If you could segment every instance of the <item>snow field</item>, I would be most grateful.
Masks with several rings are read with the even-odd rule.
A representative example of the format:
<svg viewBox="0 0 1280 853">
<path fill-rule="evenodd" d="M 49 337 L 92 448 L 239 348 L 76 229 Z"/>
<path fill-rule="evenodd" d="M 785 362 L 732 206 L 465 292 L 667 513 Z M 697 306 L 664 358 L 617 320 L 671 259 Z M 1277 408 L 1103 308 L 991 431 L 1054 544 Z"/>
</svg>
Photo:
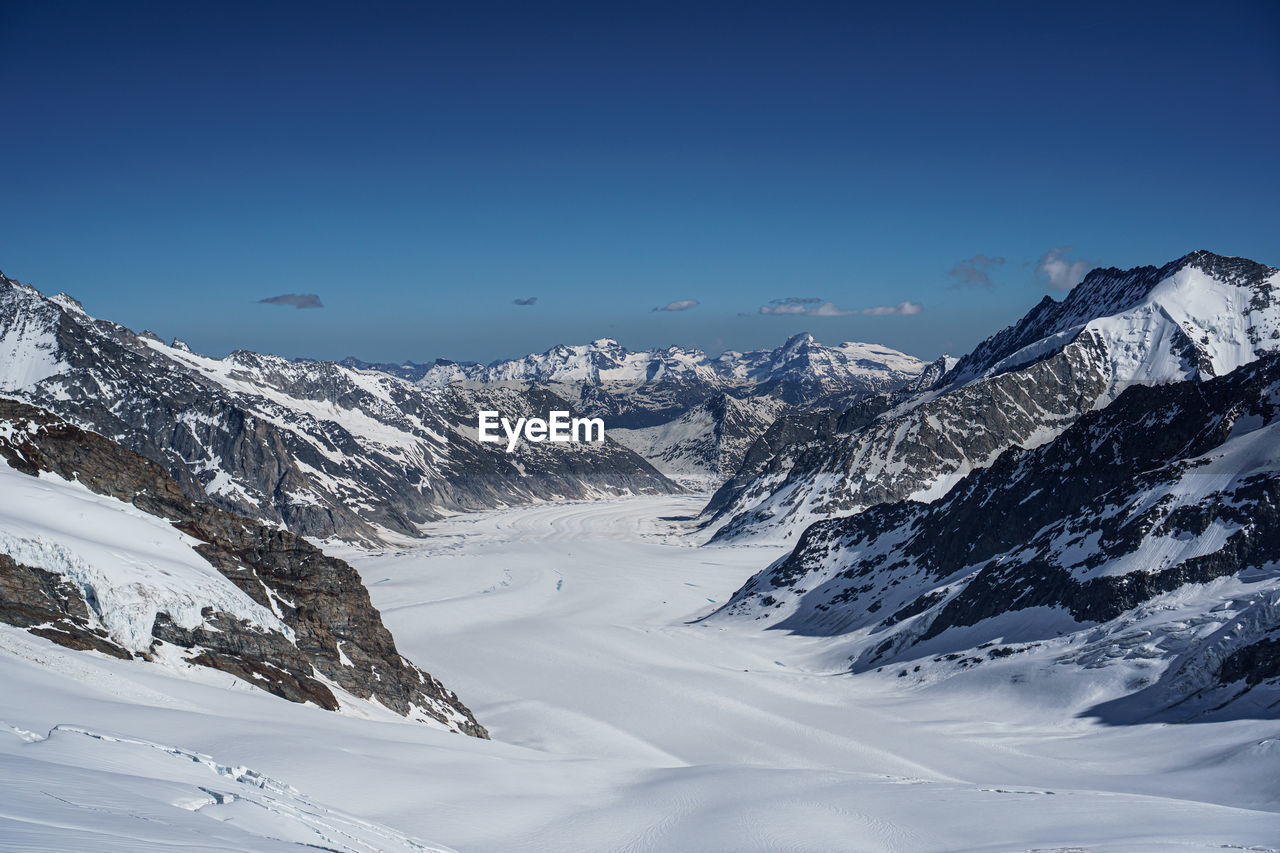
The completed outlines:
<svg viewBox="0 0 1280 853">
<path fill-rule="evenodd" d="M 889 673 L 849 677 L 840 642 L 690 620 L 709 611 L 783 549 L 745 545 L 692 548 L 664 518 L 696 512 L 699 497 L 560 504 L 459 517 L 434 525 L 425 544 L 396 553 L 353 557 L 401 650 L 460 694 L 496 738 L 486 743 L 390 718 L 359 718 L 288 703 L 212 671 L 183 671 L 65 650 L 12 629 L 0 629 L 0 819 L 0 850 L 78 849 L 298 850 L 293 840 L 344 851 L 454 848 L 461 851 L 1013 851 L 1078 849 L 1127 853 L 1280 848 L 1279 723 L 1250 721 L 1209 725 L 1106 727 L 1074 716 L 1082 699 L 1066 668 L 1021 690 L 998 668 L 933 685 L 911 686 Z M 219 773 L 210 766 L 250 769 L 274 788 Z"/>
</svg>

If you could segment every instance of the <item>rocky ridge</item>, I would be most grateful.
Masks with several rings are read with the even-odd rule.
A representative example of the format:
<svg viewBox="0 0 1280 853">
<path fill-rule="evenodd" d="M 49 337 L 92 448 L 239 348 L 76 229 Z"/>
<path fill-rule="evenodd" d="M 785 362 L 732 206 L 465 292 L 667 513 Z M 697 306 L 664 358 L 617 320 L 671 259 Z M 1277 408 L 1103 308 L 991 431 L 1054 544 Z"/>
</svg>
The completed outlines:
<svg viewBox="0 0 1280 853">
<path fill-rule="evenodd" d="M 1280 713 L 1280 672 L 1275 651 L 1280 639 L 1280 356 L 1269 355 L 1221 377 L 1151 387 L 1132 385 L 1107 407 L 1085 414 L 1053 440 L 1032 450 L 1011 449 L 931 504 L 907 501 L 878 505 L 854 516 L 817 522 L 805 530 L 792 553 L 752 578 L 713 619 L 751 619 L 800 633 L 847 636 L 852 669 L 900 668 L 904 677 L 925 679 L 1025 654 L 1044 666 L 1129 667 L 1128 695 L 1095 709 L 1108 720 L 1181 719 Z"/>
<path fill-rule="evenodd" d="M 814 520 L 856 513 L 876 504 L 906 499 L 933 500 L 945 494 L 969 472 L 987 466 L 1011 447 L 1033 448 L 1048 441 L 1088 411 L 1105 406 L 1131 384 L 1155 384 L 1222 375 L 1280 347 L 1280 271 L 1248 260 L 1195 252 L 1159 268 L 1095 270 L 1060 303 L 1047 297 L 1020 322 L 990 338 L 948 370 L 933 386 L 877 401 L 883 411 L 845 431 L 836 429 L 786 449 L 787 459 L 736 474 L 703 511 L 702 520 L 720 540 L 742 537 L 792 538 Z"/>
<path fill-rule="evenodd" d="M 678 491 L 678 487 L 629 450 L 611 441 L 589 444 L 522 443 L 516 453 L 476 440 L 476 411 L 497 409 L 513 419 L 571 407 L 544 388 L 425 388 L 376 371 L 361 371 L 326 362 L 299 362 L 243 351 L 218 360 L 193 353 L 188 347 L 89 316 L 76 301 L 63 295 L 47 299 L 33 288 L 0 276 L 0 392 L 48 409 L 161 463 L 188 496 L 308 536 L 371 542 L 385 538 L 387 532 L 416 537 L 419 525 L 447 513 L 543 500 Z"/>
<path fill-rule="evenodd" d="M 611 433 L 615 440 L 647 459 L 667 477 L 690 488 L 702 488 L 722 482 L 740 468 L 747 450 L 781 414 L 792 408 L 773 396 L 737 398 L 724 393 L 699 404 L 674 421 L 655 426 L 635 429 L 614 429 Z"/>
<path fill-rule="evenodd" d="M 378 704 L 398 714 L 481 738 L 487 734 L 454 693 L 399 654 L 357 573 L 343 561 L 331 557 L 292 533 L 190 499 L 159 465 L 95 433 L 88 432 L 48 412 L 14 401 L 0 399 L 0 455 L 14 472 L 78 486 L 163 520 L 191 539 L 193 550 L 234 587 L 227 592 L 248 600 L 238 614 L 220 609 L 212 596 L 195 619 L 160 609 L 142 640 L 111 629 L 120 622 L 104 611 L 115 598 L 111 584 L 127 582 L 117 565 L 93 566 L 97 586 L 58 569 L 68 557 L 59 542 L 12 541 L 9 553 L 0 553 L 0 620 L 71 648 L 91 650 L 122 658 L 164 658 L 166 648 L 177 649 L 183 662 L 224 671 L 283 698 L 336 711 L 352 699 Z M 124 566 L 147 558 L 118 553 L 106 561 Z M 256 610 L 263 617 L 252 623 L 242 614 Z"/>
</svg>

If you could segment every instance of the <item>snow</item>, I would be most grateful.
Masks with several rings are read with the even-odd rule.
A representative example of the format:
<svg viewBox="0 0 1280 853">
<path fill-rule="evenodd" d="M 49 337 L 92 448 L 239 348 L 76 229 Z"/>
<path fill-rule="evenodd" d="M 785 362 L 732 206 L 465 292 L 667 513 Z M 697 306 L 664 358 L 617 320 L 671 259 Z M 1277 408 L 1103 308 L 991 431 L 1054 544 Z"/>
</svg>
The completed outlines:
<svg viewBox="0 0 1280 853">
<path fill-rule="evenodd" d="M 790 474 L 781 486 L 777 480 L 753 483 L 729 511 L 720 516 L 735 536 L 773 542 L 795 537 L 813 521 L 859 511 L 869 504 L 850 499 L 863 480 L 893 482 L 904 472 L 917 481 L 911 500 L 936 501 L 973 469 L 987 466 L 1011 445 L 1032 449 L 1052 440 L 1078 416 L 1050 399 L 1028 409 L 1009 396 L 1009 385 L 996 383 L 995 377 L 1012 376 L 1026 385 L 1027 399 L 1035 401 L 1034 363 L 1063 351 L 1071 353 L 1078 375 L 1098 374 L 1106 383 L 1106 389 L 1081 405 L 1086 409 L 1103 409 L 1132 384 L 1153 385 L 1224 375 L 1280 346 L 1280 305 L 1254 297 L 1280 285 L 1280 271 L 1273 271 L 1264 283 L 1249 285 L 1234 277 L 1217 278 L 1195 264 L 1185 264 L 1142 292 L 1133 289 L 1140 278 L 1132 271 L 1114 280 L 1104 276 L 1071 292 L 1051 326 L 1035 330 L 1040 337 L 1007 356 L 906 400 L 840 449 L 836 444 L 817 465 Z M 949 448 L 937 420 L 927 416 L 926 423 L 934 435 L 894 434 L 891 442 L 879 433 L 898 421 L 920 431 L 919 413 L 969 405 L 986 387 L 1003 396 L 1000 407 L 1039 424 L 1022 436 L 1011 431 L 995 437 L 1000 445 L 984 459 L 973 458 L 958 448 Z M 898 448 L 904 436 L 928 462 L 905 470 Z M 978 347 L 978 354 L 1009 329 Z M 965 429 L 981 429 L 981 425 L 963 424 Z"/>
<path fill-rule="evenodd" d="M 300 415 L 318 422 L 334 422 L 352 435 L 380 448 L 408 453 L 421 449 L 422 440 L 405 430 L 383 422 L 360 409 L 343 407 L 329 401 L 309 399 L 288 394 L 275 388 L 263 372 L 241 363 L 234 353 L 224 359 L 215 359 L 168 346 L 154 339 L 141 338 L 156 352 L 199 372 L 233 393 L 279 407 L 273 411 L 267 408 L 256 413 L 280 427 L 293 431 L 334 462 L 343 462 L 344 456 L 299 429 L 295 420 Z M 399 381 L 386 375 L 363 372 L 333 366 L 343 377 L 372 395 L 378 402 L 389 406 L 389 392 L 385 386 Z M 284 360 L 267 356 L 256 356 L 278 369 L 306 370 Z M 442 442 L 444 437 L 431 433 L 431 439 Z"/>
<path fill-rule="evenodd" d="M 172 849 L 285 851 L 294 840 L 336 850 L 591 851 L 1006 851 L 1082 849 L 1126 853 L 1241 847 L 1274 850 L 1280 837 L 1280 794 L 1274 785 L 1280 722 L 1244 721 L 1178 726 L 1108 726 L 1078 715 L 1087 705 L 1123 691 L 1121 683 L 1069 662 L 1034 670 L 1019 655 L 984 666 L 969 678 L 914 681 L 889 672 L 850 676 L 842 642 L 722 624 L 693 623 L 784 549 L 745 545 L 691 547 L 662 518 L 694 513 L 697 497 L 558 504 L 457 517 L 430 527 L 431 539 L 415 548 L 373 556 L 351 553 L 402 652 L 459 693 L 495 737 L 488 743 L 377 715 L 359 718 L 286 702 L 211 670 L 187 671 L 66 650 L 11 628 L 0 632 L 0 848 L 34 851 Z"/>
<path fill-rule="evenodd" d="M 144 651 L 151 645 L 151 633 L 157 612 L 168 612 L 177 625 L 191 629 L 205 622 L 200 611 L 209 606 L 269 631 L 281 632 L 292 639 L 292 632 L 273 613 L 257 604 L 192 549 L 197 540 L 176 530 L 169 523 L 112 498 L 94 494 L 80 484 L 46 473 L 37 479 L 0 464 L 0 551 L 22 564 L 60 574 L 82 591 L 95 617 L 117 643 L 133 651 Z"/>
<path fill-rule="evenodd" d="M 1219 280 L 1197 267 L 1188 264 L 1155 285 L 1140 301 L 1119 311 L 1082 322 L 1049 334 L 996 363 L 983 374 L 989 377 L 1011 370 L 1058 350 L 1080 335 L 1092 336 L 1104 342 L 1109 358 L 1110 375 L 1116 384 L 1104 405 L 1129 383 L 1158 384 L 1193 378 L 1201 372 L 1198 365 L 1187 361 L 1177 350 L 1193 343 L 1204 356 L 1210 371 L 1206 376 L 1220 376 L 1255 360 L 1261 352 L 1275 348 L 1273 333 L 1280 328 L 1280 311 L 1252 308 L 1253 290 L 1230 281 Z M 1272 286 L 1280 285 L 1280 273 L 1270 278 Z"/>
<path fill-rule="evenodd" d="M 714 441 L 715 420 L 705 406 L 699 406 L 672 421 L 651 427 L 631 429 L 615 428 L 608 432 L 611 438 L 648 460 L 663 475 L 685 486 L 706 488 L 718 480 L 720 475 L 708 464 L 714 460 L 700 445 Z"/>
<path fill-rule="evenodd" d="M 131 853 L 142 849 L 220 851 L 297 851 L 300 845 L 349 853 L 422 853 L 449 849 L 425 844 L 405 834 L 315 802 L 290 785 L 245 766 L 223 763 L 210 755 L 141 737 L 121 735 L 98 726 L 62 723 L 38 732 L 0 723 L 0 761 L 6 769 L 0 778 L 0 849 L 30 851 L 92 850 Z M 3 645 L 44 663 L 74 654 L 40 649 L 33 640 L 4 627 Z M 68 712 L 78 707 L 74 695 L 54 690 L 48 696 L 65 702 Z M 188 720 L 201 718 L 200 711 L 184 703 L 177 712 Z M 125 722 L 128 707 L 105 715 Z M 132 700 L 151 694 L 139 685 L 128 685 L 139 691 Z M 91 665 L 79 674 L 102 677 Z M 91 697 L 98 692 L 96 683 L 83 691 Z"/>
<path fill-rule="evenodd" d="M 30 312 L 28 304 L 39 299 L 39 295 L 21 286 L 5 287 L 0 283 L 0 318 L 10 311 L 15 316 L 11 323 L 0 323 L 0 392 L 12 392 L 30 387 L 60 373 L 67 366 L 59 360 L 56 332 L 44 311 Z"/>
<path fill-rule="evenodd" d="M 205 487 L 205 493 L 211 496 L 219 495 L 224 496 L 238 496 L 247 501 L 253 501 L 252 497 L 243 486 L 236 482 L 228 472 L 217 467 L 221 460 L 215 460 L 203 470 L 214 470 L 214 476 Z"/>
<path fill-rule="evenodd" d="M 582 384 L 633 386 L 675 377 L 719 385 L 740 382 L 765 382 L 772 379 L 861 378 L 870 381 L 904 381 L 921 373 L 927 365 L 918 359 L 881 345 L 847 342 L 831 348 L 817 343 L 810 334 L 795 335 L 780 348 L 742 353 L 730 350 L 713 359 L 701 350 L 677 347 L 631 352 L 611 338 L 600 338 L 587 345 L 559 345 L 545 352 L 485 365 L 434 364 L 418 382 L 425 387 L 439 387 L 453 383 L 493 384 L 535 382 L 578 386 Z"/>
</svg>

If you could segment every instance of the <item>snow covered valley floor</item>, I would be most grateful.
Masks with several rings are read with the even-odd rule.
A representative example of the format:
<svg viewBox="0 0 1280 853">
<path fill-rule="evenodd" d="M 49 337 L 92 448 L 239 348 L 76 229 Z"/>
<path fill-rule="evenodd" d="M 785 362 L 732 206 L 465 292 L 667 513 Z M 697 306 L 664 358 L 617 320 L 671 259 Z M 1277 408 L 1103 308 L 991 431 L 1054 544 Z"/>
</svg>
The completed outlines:
<svg viewBox="0 0 1280 853">
<path fill-rule="evenodd" d="M 848 676 L 840 640 L 798 637 L 745 625 L 693 623 L 783 551 L 738 545 L 693 548 L 663 518 L 696 512 L 700 499 L 665 497 L 554 505 L 459 517 L 431 529 L 432 539 L 408 551 L 353 558 L 403 653 L 456 690 L 494 737 L 487 743 L 394 718 L 362 718 L 291 704 L 213 670 L 185 670 L 67 650 L 13 629 L 0 628 L 0 849 L 18 851 L 115 850 L 327 850 L 592 851 L 1141 851 L 1280 850 L 1280 722 L 1108 727 L 1077 715 L 1099 698 L 1080 694 L 1078 678 L 1019 685 L 977 672 L 930 687 L 910 686 L 890 672 Z"/>
</svg>

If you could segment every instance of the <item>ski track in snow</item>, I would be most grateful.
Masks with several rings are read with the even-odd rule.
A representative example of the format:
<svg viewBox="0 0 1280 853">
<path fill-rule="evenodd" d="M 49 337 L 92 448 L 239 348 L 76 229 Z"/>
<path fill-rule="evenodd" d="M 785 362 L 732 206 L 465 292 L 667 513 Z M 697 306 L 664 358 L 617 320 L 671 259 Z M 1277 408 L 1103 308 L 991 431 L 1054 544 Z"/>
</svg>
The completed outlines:
<svg viewBox="0 0 1280 853">
<path fill-rule="evenodd" d="M 795 637 L 756 626 L 694 623 L 783 549 L 748 545 L 694 547 L 661 517 L 692 515 L 701 499 L 665 497 L 551 505 L 457 517 L 433 526 L 421 548 L 353 558 L 403 653 L 458 692 L 495 737 L 484 742 L 396 720 L 355 718 L 285 702 L 211 670 L 187 670 L 66 650 L 7 627 L 0 633 L 0 850 L 234 850 L 459 851 L 974 851 L 1086 850 L 1090 853 L 1280 848 L 1280 723 L 1255 721 L 1179 726 L 1106 727 L 1076 717 L 1076 696 L 956 679 L 924 690 L 875 673 L 849 677 L 839 639 Z"/>
</svg>

